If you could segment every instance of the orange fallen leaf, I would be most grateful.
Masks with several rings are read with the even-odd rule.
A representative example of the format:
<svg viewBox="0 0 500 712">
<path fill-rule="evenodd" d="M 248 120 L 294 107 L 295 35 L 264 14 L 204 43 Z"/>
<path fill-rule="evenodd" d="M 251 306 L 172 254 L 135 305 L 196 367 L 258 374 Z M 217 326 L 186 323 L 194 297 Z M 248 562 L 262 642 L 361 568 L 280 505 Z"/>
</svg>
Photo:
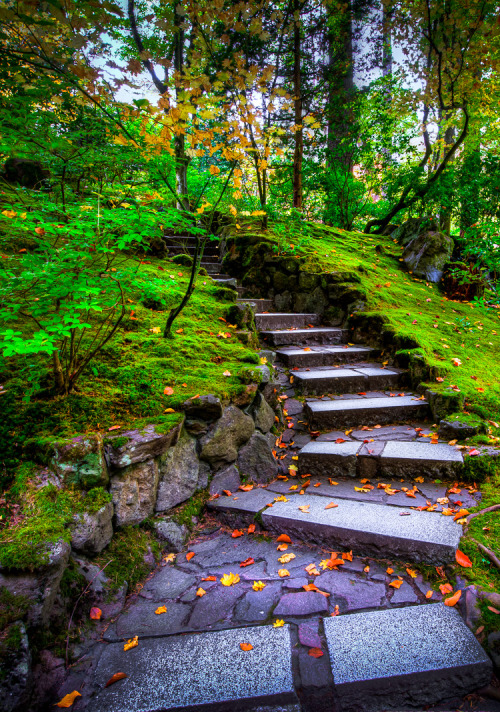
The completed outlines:
<svg viewBox="0 0 500 712">
<path fill-rule="evenodd" d="M 253 485 L 249 484 L 245 484 L 247 485 L 240 485 L 238 489 L 242 490 L 243 491 L 250 491 L 253 489 Z"/>
<path fill-rule="evenodd" d="M 135 637 L 128 640 L 124 645 L 124 651 L 127 651 L 138 646 L 138 636 L 135 636 Z"/>
<path fill-rule="evenodd" d="M 102 615 L 102 612 L 100 608 L 96 607 L 92 607 L 90 610 L 90 618 L 93 620 L 100 620 Z"/>
<path fill-rule="evenodd" d="M 325 597 L 329 597 L 331 593 L 328 593 L 319 589 L 314 583 L 310 583 L 310 584 L 305 585 L 304 584 L 302 588 L 307 592 L 317 592 Z"/>
<path fill-rule="evenodd" d="M 433 595 L 433 591 L 431 588 L 425 595 L 426 598 L 428 599 L 432 597 Z"/>
<path fill-rule="evenodd" d="M 441 594 L 443 595 L 447 593 L 451 593 L 453 591 L 453 587 L 448 583 L 444 584 L 441 584 L 439 587 Z"/>
<path fill-rule="evenodd" d="M 390 567 L 386 569 L 386 573 L 390 575 L 391 574 L 395 571 Z"/>
<path fill-rule="evenodd" d="M 488 610 L 489 610 L 495 614 L 496 614 L 500 615 L 500 610 L 499 610 L 492 606 L 487 606 Z"/>
<path fill-rule="evenodd" d="M 223 494 L 224 494 L 229 497 L 232 496 L 232 492 L 230 490 L 224 489 L 222 490 Z"/>
<path fill-rule="evenodd" d="M 331 478 L 328 478 L 329 484 L 333 486 L 337 486 L 338 484 L 339 483 L 335 481 Z"/>
<path fill-rule="evenodd" d="M 280 544 L 279 544 L 277 548 L 278 551 L 286 551 L 288 548 L 288 544 L 284 543 Z"/>
<path fill-rule="evenodd" d="M 337 508 L 338 506 L 339 505 L 333 502 L 331 502 L 325 506 L 325 509 Z"/>
<path fill-rule="evenodd" d="M 465 509 L 461 509 L 455 514 L 454 518 L 454 522 L 455 521 L 470 514 L 469 511 Z"/>
<path fill-rule="evenodd" d="M 290 574 L 288 570 L 283 568 L 278 570 L 278 574 L 281 578 L 290 576 Z"/>
<path fill-rule="evenodd" d="M 215 576 L 210 576 L 200 579 L 203 581 L 216 581 L 217 579 L 217 577 Z"/>
<path fill-rule="evenodd" d="M 248 528 L 248 533 L 254 533 L 256 528 L 256 525 L 254 524 L 250 524 Z"/>
<path fill-rule="evenodd" d="M 195 556 L 195 552 L 188 552 L 186 555 L 186 560 L 189 561 Z"/>
<path fill-rule="evenodd" d="M 418 571 L 414 570 L 410 568 L 406 568 L 407 573 L 413 578 L 416 578 L 418 575 Z"/>
<path fill-rule="evenodd" d="M 240 567 L 245 567 L 254 564 L 255 562 L 253 558 L 249 557 L 240 563 Z"/>
<path fill-rule="evenodd" d="M 121 426 L 119 425 L 115 425 L 110 427 L 109 426 L 108 431 L 113 431 L 121 428 Z"/>
<path fill-rule="evenodd" d="M 125 673 L 121 672 L 117 672 L 109 679 L 105 685 L 106 688 L 118 681 L 122 679 L 124 679 L 128 677 Z"/>
<path fill-rule="evenodd" d="M 444 600 L 444 604 L 447 606 L 454 606 L 458 602 L 461 597 L 462 591 L 458 590 L 455 594 L 447 599 Z"/>
<path fill-rule="evenodd" d="M 395 588 L 395 589 L 399 589 L 403 583 L 403 581 L 398 579 L 389 583 L 389 586 Z"/>
<path fill-rule="evenodd" d="M 348 561 L 352 562 L 353 558 L 352 551 L 348 552 L 345 552 L 341 555 L 343 559 Z"/>
<path fill-rule="evenodd" d="M 162 614 L 167 612 L 167 608 L 164 604 L 164 606 L 159 607 L 155 610 L 155 614 L 158 615 Z"/>
<path fill-rule="evenodd" d="M 308 650 L 308 655 L 312 657 L 317 658 L 321 657 L 324 655 L 323 651 L 319 648 L 312 648 Z"/>
<path fill-rule="evenodd" d="M 472 562 L 469 557 L 459 550 L 457 550 L 456 553 L 456 560 L 459 565 L 463 567 L 471 567 L 473 566 Z"/>
<path fill-rule="evenodd" d="M 72 706 L 74 702 L 77 697 L 81 697 L 81 693 L 76 690 L 64 696 L 55 706 L 62 708 L 68 708 Z"/>
<path fill-rule="evenodd" d="M 175 390 L 171 387 L 167 387 L 169 386 L 165 387 L 164 392 L 165 395 L 173 395 L 174 391 Z"/>
<path fill-rule="evenodd" d="M 363 571 L 367 573 L 370 571 L 370 566 L 368 565 L 364 567 Z"/>
<path fill-rule="evenodd" d="M 242 651 L 249 651 L 253 649 L 253 645 L 252 645 L 248 643 L 240 643 L 240 647 Z"/>
<path fill-rule="evenodd" d="M 237 538 L 243 535 L 243 531 L 235 529 L 232 533 L 232 538 Z"/>
</svg>

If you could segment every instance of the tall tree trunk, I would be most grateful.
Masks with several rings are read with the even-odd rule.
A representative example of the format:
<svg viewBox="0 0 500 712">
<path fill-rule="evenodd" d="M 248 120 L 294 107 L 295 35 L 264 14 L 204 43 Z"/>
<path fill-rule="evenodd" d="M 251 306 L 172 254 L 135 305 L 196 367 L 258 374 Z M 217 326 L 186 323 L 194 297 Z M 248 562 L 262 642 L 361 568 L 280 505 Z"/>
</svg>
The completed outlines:
<svg viewBox="0 0 500 712">
<path fill-rule="evenodd" d="M 448 204 L 442 207 L 440 214 L 440 227 L 441 231 L 448 235 L 451 233 L 451 220 L 452 216 L 451 199 L 449 195 Z M 445 143 L 443 154 L 447 152 L 455 140 L 455 127 L 450 126 L 445 129 L 444 143 Z M 445 178 L 454 161 L 453 157 L 448 163 L 447 169 L 442 177 Z"/>
<path fill-rule="evenodd" d="M 177 204 L 178 209 L 190 210 L 189 203 L 187 181 L 187 171 L 189 160 L 185 150 L 185 139 L 184 134 L 180 133 L 174 137 L 175 168 L 176 178 L 176 191 L 179 198 Z M 175 23 L 176 29 L 174 59 L 174 69 L 177 74 L 182 76 L 184 68 L 184 30 L 181 25 L 184 21 L 184 17 L 175 10 Z M 180 95 L 180 90 L 176 87 L 176 100 L 178 100 Z"/>
<path fill-rule="evenodd" d="M 300 10 L 300 4 L 299 0 L 294 0 L 294 65 L 293 72 L 294 94 L 295 122 L 296 126 L 302 126 L 301 65 L 301 33 Z M 293 164 L 293 207 L 299 210 L 303 210 L 303 195 L 302 174 L 303 152 L 303 129 L 295 130 L 295 144 Z"/>
</svg>

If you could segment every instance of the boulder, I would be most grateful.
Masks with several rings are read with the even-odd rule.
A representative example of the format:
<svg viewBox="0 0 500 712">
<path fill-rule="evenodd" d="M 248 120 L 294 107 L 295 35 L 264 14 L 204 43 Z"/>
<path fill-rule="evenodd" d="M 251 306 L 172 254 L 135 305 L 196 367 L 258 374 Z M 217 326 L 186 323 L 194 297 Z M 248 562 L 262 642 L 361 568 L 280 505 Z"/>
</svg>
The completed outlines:
<svg viewBox="0 0 500 712">
<path fill-rule="evenodd" d="M 209 491 L 211 495 L 220 494 L 225 490 L 229 490 L 231 492 L 235 492 L 241 484 L 240 474 L 235 466 L 232 465 L 216 473 L 211 481 Z"/>
<path fill-rule="evenodd" d="M 235 462 L 238 456 L 238 448 L 250 439 L 255 429 L 254 421 L 251 417 L 245 414 L 238 408 L 234 406 L 228 406 L 224 411 L 222 416 L 216 423 L 212 432 L 201 438 L 201 458 L 216 466 L 222 466 L 226 463 Z"/>
<path fill-rule="evenodd" d="M 451 421 L 441 420 L 439 424 L 438 434 L 440 438 L 450 440 L 464 440 L 467 438 L 475 436 L 479 431 L 479 427 L 471 425 L 470 424 L 458 421 Z"/>
<path fill-rule="evenodd" d="M 49 465 L 61 480 L 61 485 L 79 487 L 86 489 L 107 485 L 109 478 L 108 472 L 103 452 L 103 442 L 100 434 L 96 433 L 65 440 L 55 440 L 50 445 L 52 455 Z"/>
<path fill-rule="evenodd" d="M 123 468 L 152 459 L 164 454 L 168 448 L 175 444 L 179 437 L 182 426 L 181 422 L 166 433 L 158 433 L 152 424 L 140 429 L 125 431 L 115 436 L 107 437 L 105 441 L 105 453 L 108 464 L 114 468 Z"/>
<path fill-rule="evenodd" d="M 113 519 L 113 504 L 108 502 L 96 512 L 92 513 L 86 512 L 74 516 L 70 527 L 72 536 L 71 541 L 72 548 L 80 552 L 90 554 L 96 554 L 103 550 L 111 541 L 113 534 L 112 517 Z"/>
<path fill-rule="evenodd" d="M 62 576 L 69 560 L 70 552 L 70 545 L 62 539 L 48 545 L 48 550 L 46 561 L 33 571 L 16 570 L 0 568 L 0 587 L 4 586 L 12 595 L 23 596 L 31 600 L 32 604 L 28 612 L 27 620 L 30 627 L 48 626 L 50 619 L 51 611 L 58 593 Z"/>
<path fill-rule="evenodd" d="M 0 676 L 0 692 L 1 708 L 3 712 L 20 712 L 27 709 L 33 680 L 31 655 L 25 626 L 20 620 L 13 623 L 4 630 L 0 642 L 0 652 L 3 670 Z"/>
<path fill-rule="evenodd" d="M 408 269 L 416 276 L 437 284 L 441 279 L 445 265 L 450 260 L 454 246 L 452 238 L 438 231 L 438 226 L 426 219 L 410 219 L 392 233 L 392 237 L 404 246 L 402 257 Z"/>
<path fill-rule="evenodd" d="M 73 560 L 77 568 L 79 574 L 83 576 L 89 586 L 88 590 L 91 602 L 96 602 L 102 600 L 105 596 L 107 592 L 107 587 L 109 580 L 106 575 L 105 570 L 101 570 L 101 568 L 87 559 L 78 557 L 79 558 L 73 557 Z"/>
<path fill-rule="evenodd" d="M 32 695 L 32 699 L 37 701 L 37 710 L 49 709 L 53 708 L 53 703 L 54 699 L 59 699 L 58 692 L 66 677 L 65 662 L 63 658 L 56 657 L 50 650 L 42 650 L 38 655 L 38 661 L 33 670 L 34 687 Z"/>
<path fill-rule="evenodd" d="M 200 419 L 204 421 L 213 421 L 219 419 L 222 415 L 222 404 L 219 398 L 211 394 L 207 394 L 195 399 L 189 399 L 183 403 L 182 408 L 187 418 L 194 420 Z"/>
<path fill-rule="evenodd" d="M 256 483 L 266 483 L 278 474 L 278 465 L 273 455 L 271 446 L 267 437 L 261 433 L 255 432 L 245 446 L 240 450 L 238 458 L 238 468 L 242 476 L 246 476 Z"/>
<path fill-rule="evenodd" d="M 121 470 L 111 478 L 111 485 L 110 490 L 113 500 L 116 526 L 124 526 L 139 523 L 149 516 L 153 514 L 158 486 L 159 476 L 158 466 L 156 460 L 150 460 L 133 464 Z"/>
<path fill-rule="evenodd" d="M 171 517 L 167 517 L 155 520 L 154 527 L 156 534 L 159 540 L 166 543 L 172 552 L 177 552 L 181 551 L 188 538 L 189 532 L 186 526 L 179 524 Z"/>
<path fill-rule="evenodd" d="M 429 404 L 434 422 L 438 422 L 450 414 L 462 411 L 466 397 L 461 392 L 449 391 L 433 391 L 427 388 L 424 393 L 426 399 Z"/>
<path fill-rule="evenodd" d="M 275 423 L 275 416 L 274 412 L 263 396 L 259 393 L 258 393 L 254 402 L 253 412 L 253 416 L 256 428 L 263 433 L 269 432 Z"/>
<path fill-rule="evenodd" d="M 179 440 L 176 445 L 160 458 L 159 465 L 160 476 L 155 509 L 160 512 L 168 510 L 192 496 L 198 488 L 199 468 L 199 462 L 196 450 L 196 439 L 186 433 Z"/>
</svg>

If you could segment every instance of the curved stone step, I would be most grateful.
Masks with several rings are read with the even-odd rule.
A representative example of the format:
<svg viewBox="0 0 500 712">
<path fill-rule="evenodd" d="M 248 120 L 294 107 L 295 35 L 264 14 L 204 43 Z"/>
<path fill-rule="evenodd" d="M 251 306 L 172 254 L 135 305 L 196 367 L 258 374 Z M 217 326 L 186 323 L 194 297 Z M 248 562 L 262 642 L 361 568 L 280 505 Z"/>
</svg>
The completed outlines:
<svg viewBox="0 0 500 712">
<path fill-rule="evenodd" d="M 342 399 L 327 401 L 310 401 L 306 403 L 305 410 L 311 428 L 318 430 L 330 428 L 343 428 L 352 426 L 382 424 L 401 422 L 407 422 L 413 419 L 425 419 L 430 413 L 428 403 L 415 396 L 391 397 L 381 396 L 381 397 L 350 399 Z"/>
<path fill-rule="evenodd" d="M 312 343 L 329 344 L 337 344 L 341 343 L 346 335 L 346 331 L 339 328 L 327 327 L 314 327 L 314 328 L 283 330 L 265 330 L 260 332 L 260 336 L 267 345 L 274 346 L 291 345 Z"/>
<path fill-rule="evenodd" d="M 137 647 L 124 653 L 123 642 L 109 645 L 104 649 L 95 672 L 95 684 L 98 691 L 88 706 L 88 712 L 138 712 L 197 711 L 232 712 L 237 709 L 256 710 L 275 705 L 288 712 L 298 712 L 300 708 L 294 687 L 292 668 L 292 646 L 289 625 L 279 628 L 260 626 L 158 638 L 141 639 Z M 105 684 L 117 671 L 124 672 L 128 679 L 105 688 Z M 251 650 L 241 650 L 240 643 L 253 645 Z"/>
<path fill-rule="evenodd" d="M 363 367 L 324 369 L 312 369 L 308 371 L 293 372 L 293 383 L 302 394 L 309 395 L 319 395 L 327 393 L 353 393 L 367 391 L 385 390 L 397 387 L 401 380 L 402 371 L 398 369 L 390 369 L 382 367 Z"/>
<path fill-rule="evenodd" d="M 332 498 L 332 503 L 339 505 L 335 508 L 325 509 L 325 497 L 307 493 L 302 496 L 285 498 L 289 501 L 276 501 L 262 512 L 261 517 L 264 528 L 276 534 L 284 533 L 307 542 L 324 545 L 332 550 L 351 549 L 357 555 L 369 555 L 384 559 L 395 557 L 408 561 L 440 564 L 454 561 L 463 528 L 450 517 L 433 512 L 411 510 L 379 504 Z M 308 511 L 301 511 L 298 506 L 309 506 Z"/>
<path fill-rule="evenodd" d="M 376 352 L 375 350 L 367 347 L 352 345 L 345 345 L 343 346 L 314 346 L 303 348 L 299 348 L 291 346 L 277 349 L 277 356 L 284 365 L 290 368 L 299 368 L 327 366 L 332 366 L 336 364 L 357 362 L 365 360 L 372 357 Z"/>
<path fill-rule="evenodd" d="M 453 447 L 443 443 L 432 444 L 426 440 L 422 442 L 388 441 L 362 443 L 358 441 L 347 441 L 342 443 L 313 441 L 300 450 L 298 457 L 299 472 L 313 475 L 375 477 L 406 477 L 425 476 L 431 478 L 451 479 L 459 477 L 463 468 L 463 457 L 461 452 Z"/>
<path fill-rule="evenodd" d="M 437 603 L 389 610 L 372 611 L 324 619 L 324 628 L 336 690 L 343 712 L 378 712 L 382 710 L 424 709 L 440 700 L 461 697 L 489 684 L 492 676 L 492 662 L 455 609 Z"/>
<path fill-rule="evenodd" d="M 317 314 L 309 313 L 255 313 L 255 319 L 256 327 L 260 330 L 281 330 L 293 328 L 304 328 L 318 324 L 319 318 Z"/>
</svg>

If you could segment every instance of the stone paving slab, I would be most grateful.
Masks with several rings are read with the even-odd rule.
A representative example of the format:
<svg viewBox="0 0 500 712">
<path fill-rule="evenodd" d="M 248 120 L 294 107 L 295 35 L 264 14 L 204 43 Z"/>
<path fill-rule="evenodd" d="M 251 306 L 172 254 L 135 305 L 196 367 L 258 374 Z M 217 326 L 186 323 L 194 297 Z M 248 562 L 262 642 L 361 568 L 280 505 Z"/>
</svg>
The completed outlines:
<svg viewBox="0 0 500 712">
<path fill-rule="evenodd" d="M 139 635 L 141 637 L 157 637 L 174 634 L 184 629 L 185 624 L 189 617 L 191 608 L 187 604 L 174 602 L 170 600 L 164 600 L 160 603 L 167 606 L 167 613 L 158 615 L 154 612 L 159 606 L 160 602 L 139 601 L 121 614 L 117 621 L 108 628 L 103 636 L 105 641 L 115 641 Z"/>
<path fill-rule="evenodd" d="M 384 424 L 401 421 L 405 422 L 411 419 L 425 417 L 429 411 L 429 407 L 426 401 L 419 400 L 416 396 L 403 396 L 405 397 L 355 398 L 331 401 L 309 401 L 305 408 L 310 426 L 316 429 L 322 429 L 338 427 L 342 428 L 360 425 Z"/>
<path fill-rule="evenodd" d="M 277 351 L 277 355 L 286 367 L 304 367 L 331 366 L 337 363 L 348 363 L 369 357 L 374 353 L 374 349 L 358 346 L 349 346 L 311 346 L 309 351 L 305 351 L 304 348 L 282 348 Z"/>
<path fill-rule="evenodd" d="M 420 708 L 445 698 L 468 694 L 490 682 L 492 671 L 492 663 L 456 610 L 439 603 L 363 613 L 324 619 L 324 626 L 336 691 L 339 696 L 343 712 L 375 711 L 386 709 L 401 709 L 407 706 Z"/>
<path fill-rule="evenodd" d="M 421 475 L 439 478 L 450 478 L 459 476 L 463 467 L 463 457 L 461 452 L 446 444 L 433 444 L 425 442 L 387 442 L 379 460 L 379 470 L 381 475 L 389 474 L 403 477 L 413 474 L 417 471 Z"/>
<path fill-rule="evenodd" d="M 265 489 L 257 488 L 247 492 L 239 492 L 232 497 L 222 496 L 214 500 L 209 500 L 207 503 L 208 508 L 217 511 L 228 511 L 243 512 L 250 515 L 254 515 L 264 508 L 269 502 L 269 496 Z"/>
<path fill-rule="evenodd" d="M 156 639 L 140 640 L 138 646 L 124 653 L 122 643 L 109 645 L 103 653 L 94 677 L 98 691 L 88 707 L 89 712 L 157 712 L 170 710 L 187 711 L 209 710 L 215 712 L 254 709 L 259 705 L 275 705 L 298 704 L 292 677 L 290 628 L 286 625 L 281 628 L 265 626 Z M 119 670 L 129 676 L 106 689 L 103 685 Z M 247 651 L 241 650 L 240 643 L 250 643 L 254 649 Z"/>
<path fill-rule="evenodd" d="M 345 334 L 345 330 L 333 327 L 312 327 L 314 328 L 283 330 L 264 330 L 260 331 L 260 335 L 264 342 L 270 345 L 275 346 L 315 343 L 322 344 L 338 344 L 342 342 Z"/>
<path fill-rule="evenodd" d="M 307 494 L 300 498 L 300 506 L 309 505 L 309 510 L 305 512 L 298 509 L 298 500 L 293 497 L 286 502 L 278 502 L 261 514 L 265 528 L 278 533 L 285 532 L 300 539 L 336 548 L 340 546 L 355 550 L 359 554 L 365 553 L 383 558 L 397 557 L 417 562 L 437 563 L 452 562 L 459 544 L 462 528 L 449 517 L 440 516 L 433 512 L 419 512 L 376 504 L 331 498 L 339 507 L 325 510 L 325 497 Z M 400 515 L 407 511 L 408 515 Z"/>
<path fill-rule="evenodd" d="M 259 313 L 255 313 L 255 323 L 258 330 L 277 330 L 293 328 L 305 328 L 310 324 L 317 325 L 319 318 L 317 314 L 307 313 L 283 313 L 271 313 L 267 314 Z"/>
</svg>

